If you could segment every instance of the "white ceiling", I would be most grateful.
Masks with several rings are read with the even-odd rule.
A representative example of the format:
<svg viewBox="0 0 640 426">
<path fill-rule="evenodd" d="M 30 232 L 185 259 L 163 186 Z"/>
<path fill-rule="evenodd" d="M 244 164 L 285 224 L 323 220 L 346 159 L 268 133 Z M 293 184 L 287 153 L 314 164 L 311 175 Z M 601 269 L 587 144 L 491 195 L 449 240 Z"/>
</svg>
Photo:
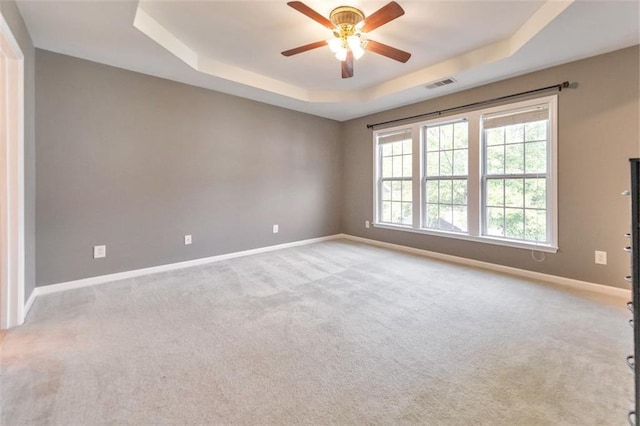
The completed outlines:
<svg viewBox="0 0 640 426">
<path fill-rule="evenodd" d="M 528 72 L 640 43 L 640 3 L 636 1 L 546 1 L 542 0 L 524 1 L 398 1 L 407 14 L 371 32 L 370 38 L 412 53 L 406 65 L 369 52 L 355 63 L 355 77 L 347 79 L 340 78 L 340 64 L 325 47 L 290 57 L 281 56 L 281 51 L 331 37 L 330 31 L 286 5 L 286 1 L 166 1 L 45 1 L 17 0 L 36 47 L 260 101 L 341 121 L 484 84 Z M 325 16 L 335 7 L 346 3 L 358 7 L 368 16 L 389 1 L 306 0 L 306 4 Z M 450 86 L 429 90 L 424 85 L 451 76 L 458 81 Z"/>
</svg>

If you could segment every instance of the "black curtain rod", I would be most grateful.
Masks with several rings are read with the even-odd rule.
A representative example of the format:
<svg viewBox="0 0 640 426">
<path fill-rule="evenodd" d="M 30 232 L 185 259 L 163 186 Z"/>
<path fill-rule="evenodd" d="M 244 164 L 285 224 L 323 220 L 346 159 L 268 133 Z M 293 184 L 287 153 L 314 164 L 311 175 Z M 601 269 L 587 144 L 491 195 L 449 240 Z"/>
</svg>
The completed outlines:
<svg viewBox="0 0 640 426">
<path fill-rule="evenodd" d="M 441 114 L 493 103 L 514 98 L 552 90 L 562 91 L 563 88 L 569 88 L 570 84 L 567 80 L 565 82 L 558 84 L 537 89 L 527 91 L 504 96 L 482 101 L 480 101 L 464 105 L 436 111 L 421 114 L 372 124 L 367 124 L 367 128 L 373 128 L 377 126 L 421 118 L 433 115 L 441 115 Z"/>
</svg>

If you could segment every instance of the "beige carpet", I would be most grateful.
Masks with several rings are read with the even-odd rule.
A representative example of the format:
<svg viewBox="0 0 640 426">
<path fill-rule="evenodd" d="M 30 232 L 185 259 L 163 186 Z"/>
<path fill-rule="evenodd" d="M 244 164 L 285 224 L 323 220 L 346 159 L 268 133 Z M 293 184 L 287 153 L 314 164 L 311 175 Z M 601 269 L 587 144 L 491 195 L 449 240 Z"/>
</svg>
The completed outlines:
<svg viewBox="0 0 640 426">
<path fill-rule="evenodd" d="M 606 299 L 511 277 L 345 241 L 331 241 L 55 294 L 38 298 L 24 326 L 7 332 L 1 347 L 1 424 L 6 425 L 48 424 L 63 425 L 115 424 L 414 424 L 441 425 L 624 425 L 631 402 L 632 377 L 624 361 L 631 348 L 632 336 L 624 301 Z"/>
</svg>

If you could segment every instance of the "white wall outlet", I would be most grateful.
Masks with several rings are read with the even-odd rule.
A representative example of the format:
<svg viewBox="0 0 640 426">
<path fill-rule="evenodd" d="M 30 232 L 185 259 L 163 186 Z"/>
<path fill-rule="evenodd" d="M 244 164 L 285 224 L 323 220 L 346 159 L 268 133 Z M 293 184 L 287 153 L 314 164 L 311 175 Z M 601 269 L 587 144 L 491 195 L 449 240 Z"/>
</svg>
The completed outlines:
<svg viewBox="0 0 640 426">
<path fill-rule="evenodd" d="M 370 227 L 370 222 L 369 220 L 365 220 L 365 228 L 369 229 Z"/>
<path fill-rule="evenodd" d="M 184 238 L 184 243 L 185 245 L 189 245 L 192 244 L 192 235 L 185 235 Z"/>
<path fill-rule="evenodd" d="M 607 252 L 605 251 L 595 251 L 595 262 L 596 264 L 607 265 Z"/>
<path fill-rule="evenodd" d="M 279 232 L 279 225 L 275 224 L 273 226 L 273 233 L 275 234 Z"/>
<path fill-rule="evenodd" d="M 98 246 L 94 246 L 93 249 L 93 257 L 94 259 L 107 257 L 106 256 L 106 246 L 104 245 L 100 245 Z"/>
</svg>

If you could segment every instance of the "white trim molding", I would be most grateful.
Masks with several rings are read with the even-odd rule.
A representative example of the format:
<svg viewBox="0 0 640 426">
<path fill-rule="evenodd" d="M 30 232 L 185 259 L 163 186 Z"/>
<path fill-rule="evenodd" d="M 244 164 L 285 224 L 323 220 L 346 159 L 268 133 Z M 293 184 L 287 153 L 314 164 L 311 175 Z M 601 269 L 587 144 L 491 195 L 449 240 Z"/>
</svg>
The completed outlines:
<svg viewBox="0 0 640 426">
<path fill-rule="evenodd" d="M 484 269 L 554 284 L 561 286 L 615 297 L 630 298 L 630 291 L 623 289 L 536 272 L 501 265 L 400 245 L 355 236 L 347 234 L 336 234 L 328 236 L 287 243 L 220 255 L 152 267 L 128 271 L 38 287 L 35 288 L 25 306 L 25 312 L 28 313 L 38 296 L 44 295 L 132 278 L 212 263 L 235 258 L 300 246 L 331 240 L 342 239 L 385 248 L 450 262 Z"/>
<path fill-rule="evenodd" d="M 0 275 L 0 328 L 5 329 L 22 324 L 25 318 L 24 299 L 25 284 L 24 189 L 24 56 L 3 15 L 0 12 L 0 87 L 0 179 Z"/>
<path fill-rule="evenodd" d="M 176 270 L 190 267 L 203 265 L 230 259 L 274 251 L 299 246 L 343 238 L 343 234 L 336 234 L 328 236 L 309 239 L 269 246 L 203 258 L 139 269 L 104 275 L 82 279 L 43 286 L 35 288 L 26 306 L 27 313 L 38 296 L 60 292 L 75 289 L 127 279 L 143 276 L 156 273 Z"/>
<path fill-rule="evenodd" d="M 138 2 L 133 24 L 136 28 L 163 48 L 199 72 L 304 102 L 367 102 L 404 91 L 420 88 L 427 82 L 435 81 L 511 57 L 519 51 L 576 0 L 546 0 L 541 4 L 540 8 L 509 36 L 460 55 L 422 68 L 403 76 L 360 89 L 352 90 L 323 90 L 315 89 L 311 90 L 213 59 L 204 51 L 191 44 L 186 44 L 154 18 L 149 6 L 145 9 L 145 2 Z"/>
<path fill-rule="evenodd" d="M 630 290 L 563 277 L 537 272 L 512 267 L 441 253 L 370 239 L 355 236 L 347 234 L 343 234 L 344 239 L 413 254 L 463 265 L 475 267 L 516 276 L 545 282 L 569 288 L 592 292 L 604 295 L 629 299 L 631 295 Z"/>
</svg>

